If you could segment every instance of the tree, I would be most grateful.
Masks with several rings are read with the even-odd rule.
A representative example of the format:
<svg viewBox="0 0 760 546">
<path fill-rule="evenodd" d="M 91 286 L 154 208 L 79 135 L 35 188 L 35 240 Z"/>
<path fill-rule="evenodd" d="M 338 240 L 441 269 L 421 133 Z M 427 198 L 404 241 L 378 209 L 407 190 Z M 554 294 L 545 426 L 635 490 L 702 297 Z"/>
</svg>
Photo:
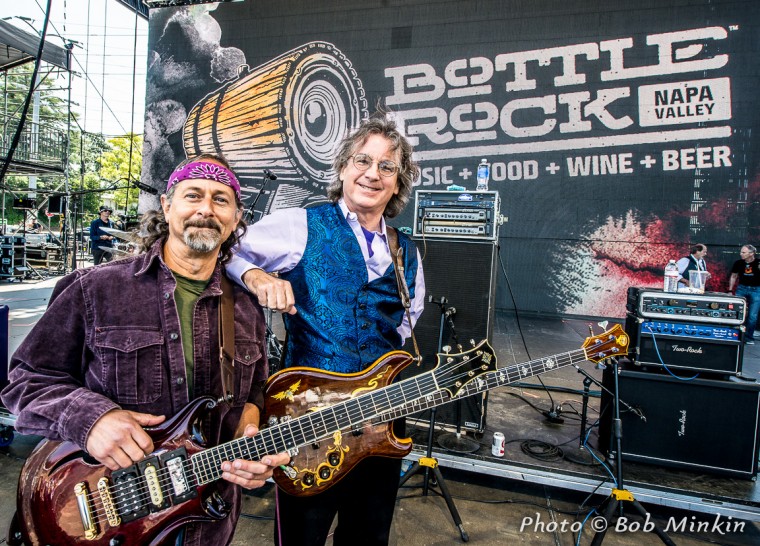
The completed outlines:
<svg viewBox="0 0 760 546">
<path fill-rule="evenodd" d="M 132 180 L 139 180 L 142 167 L 142 147 L 143 139 L 142 135 L 128 134 L 121 137 L 112 138 L 107 141 L 110 149 L 102 153 L 99 159 L 100 163 L 100 177 L 119 188 L 113 191 L 115 200 L 119 209 L 123 209 L 128 214 L 136 209 L 139 190 L 130 184 Z"/>
</svg>

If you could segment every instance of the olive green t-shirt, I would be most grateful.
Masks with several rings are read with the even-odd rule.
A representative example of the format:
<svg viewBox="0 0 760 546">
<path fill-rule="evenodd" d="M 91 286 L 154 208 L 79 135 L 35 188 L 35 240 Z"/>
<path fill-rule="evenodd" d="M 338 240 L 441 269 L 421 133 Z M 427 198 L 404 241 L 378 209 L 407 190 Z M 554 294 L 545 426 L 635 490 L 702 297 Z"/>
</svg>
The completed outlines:
<svg viewBox="0 0 760 546">
<path fill-rule="evenodd" d="M 175 300 L 179 317 L 181 337 L 184 357 L 188 392 L 191 400 L 193 397 L 193 383 L 194 361 L 193 338 L 193 317 L 195 305 L 201 294 L 206 288 L 210 279 L 204 280 L 197 280 L 186 278 L 174 272 L 172 273 L 176 280 Z"/>
</svg>

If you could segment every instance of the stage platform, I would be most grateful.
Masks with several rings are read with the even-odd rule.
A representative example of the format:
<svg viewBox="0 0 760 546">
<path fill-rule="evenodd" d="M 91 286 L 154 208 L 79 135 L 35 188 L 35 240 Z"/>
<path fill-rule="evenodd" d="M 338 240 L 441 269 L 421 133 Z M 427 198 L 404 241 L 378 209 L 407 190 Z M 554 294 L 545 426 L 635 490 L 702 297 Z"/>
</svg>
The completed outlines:
<svg viewBox="0 0 760 546">
<path fill-rule="evenodd" d="M 472 543 L 487 546 L 517 543 L 570 546 L 577 542 L 574 532 L 523 526 L 529 521 L 578 523 L 609 494 L 612 482 L 604 470 L 560 459 L 541 462 L 524 454 L 519 440 L 537 440 L 560 446 L 567 454 L 586 457 L 577 450 L 580 425 L 576 411 L 580 412 L 583 378 L 572 366 L 541 375 L 547 386 L 565 390 L 552 390 L 553 405 L 536 378 L 526 381 L 530 386 L 502 386 L 490 392 L 484 433 L 475 439 L 481 445 L 474 454 L 449 453 L 437 444 L 446 430 L 434 429 L 434 450 Z M 671 522 L 712 522 L 716 516 L 748 522 L 739 532 L 699 532 L 689 527 L 669 532 L 678 545 L 697 546 L 706 542 L 744 546 L 760 543 L 760 511 L 760 495 L 755 481 L 636 463 L 625 463 L 624 484 L 664 527 Z M 592 324 L 597 334 L 603 330 L 592 321 L 533 316 L 516 319 L 513 313 L 497 313 L 492 341 L 500 367 L 581 348 Z M 394 546 L 417 544 L 423 546 L 462 543 L 445 503 L 438 495 L 420 499 L 421 476 L 416 476 L 400 490 L 390 544 Z M 11 307 L 9 349 L 14 350 L 44 310 L 57 277 L 42 281 L 3 285 L 0 290 L 0 303 Z M 270 485 L 246 495 L 233 546 L 272 544 L 275 489 Z M 17 434 L 11 445 L 0 448 L 0 538 L 5 531 L 14 509 L 16 484 L 22 464 L 40 438 Z M 608 532 L 605 544 L 635 546 L 661 543 L 649 532 Z M 760 380 L 760 345 L 748 346 L 744 358 L 744 375 Z M 409 423 L 408 428 L 415 442 L 410 462 L 425 454 L 428 427 Z M 507 441 L 505 458 L 491 456 L 491 442 L 494 431 L 503 432 Z M 559 405 L 563 424 L 548 423 L 540 411 Z M 601 402 L 597 396 L 590 401 L 590 422 L 596 421 Z M 603 374 L 591 363 L 580 364 L 597 379 Z M 589 525 L 584 526 L 581 544 L 588 544 L 593 536 Z M 588 440 L 593 447 L 597 444 L 596 428 Z M 274 317 L 279 336 L 280 318 Z M 0 415 L 0 424 L 12 417 Z M 532 403 L 536 410 L 517 395 Z"/>
<path fill-rule="evenodd" d="M 593 461 L 588 452 L 579 449 L 580 417 L 584 377 L 572 365 L 539 376 L 550 390 L 554 405 L 536 377 L 525 381 L 522 386 L 499 387 L 489 392 L 484 432 L 480 435 L 468 432 L 465 436 L 478 442 L 478 450 L 472 453 L 459 453 L 442 448 L 451 437 L 451 426 L 437 425 L 434 435 L 433 452 L 441 466 L 585 493 L 609 494 L 615 483 L 601 465 L 579 464 L 570 460 Z M 624 460 L 624 484 L 643 503 L 760 522 L 760 487 L 755 479 L 746 479 L 656 465 L 628 462 Z M 581 348 L 591 325 L 596 335 L 604 330 L 592 320 L 523 317 L 518 321 L 513 314 L 498 313 L 492 342 L 501 367 Z M 413 454 L 417 458 L 426 454 L 428 435 L 427 414 L 423 413 L 407 427 L 415 442 Z M 760 360 L 758 345 L 745 345 L 742 375 L 748 379 L 760 381 Z M 566 457 L 552 457 L 548 460 L 539 460 L 524 453 L 520 446 L 524 441 L 545 442 L 538 450 L 542 452 L 556 446 L 565 452 Z M 592 384 L 588 415 L 589 425 L 598 420 L 601 405 L 600 388 Z M 505 457 L 494 457 L 491 452 L 493 432 L 502 432 L 507 440 Z M 552 423 L 540 412 L 561 406 L 562 424 Z M 600 382 L 603 373 L 591 362 L 581 366 Z M 588 445 L 598 448 L 598 426 L 589 434 Z M 637 446 L 628 445 L 623 427 L 623 452 L 637 452 Z M 732 399 L 726 399 L 727 413 L 732 414 Z M 705 442 L 710 442 L 710 430 L 704 430 Z"/>
</svg>

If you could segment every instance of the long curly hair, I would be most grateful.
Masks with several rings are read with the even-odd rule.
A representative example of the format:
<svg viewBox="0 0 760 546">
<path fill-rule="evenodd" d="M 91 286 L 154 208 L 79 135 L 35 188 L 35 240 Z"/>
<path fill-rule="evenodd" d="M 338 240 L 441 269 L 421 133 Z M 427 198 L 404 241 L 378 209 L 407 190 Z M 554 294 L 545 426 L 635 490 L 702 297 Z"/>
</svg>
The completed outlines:
<svg viewBox="0 0 760 546">
<path fill-rule="evenodd" d="M 138 236 L 139 240 L 138 244 L 140 252 L 145 252 L 153 246 L 157 241 L 167 239 L 169 232 L 169 227 L 162 209 L 148 211 L 142 216 Z M 220 246 L 220 257 L 221 263 L 227 263 L 232 257 L 232 248 L 238 244 L 240 238 L 246 232 L 247 226 L 241 215 L 237 225 L 228 238 Z M 223 165 L 226 169 L 232 170 L 226 159 L 222 155 L 208 154 L 202 154 L 185 159 L 177 165 L 176 170 L 192 162 L 201 161 L 213 161 Z M 174 195 L 176 186 L 172 186 L 165 194 L 166 199 L 170 204 Z M 242 209 L 244 204 L 236 197 L 235 199 L 237 208 Z"/>
</svg>

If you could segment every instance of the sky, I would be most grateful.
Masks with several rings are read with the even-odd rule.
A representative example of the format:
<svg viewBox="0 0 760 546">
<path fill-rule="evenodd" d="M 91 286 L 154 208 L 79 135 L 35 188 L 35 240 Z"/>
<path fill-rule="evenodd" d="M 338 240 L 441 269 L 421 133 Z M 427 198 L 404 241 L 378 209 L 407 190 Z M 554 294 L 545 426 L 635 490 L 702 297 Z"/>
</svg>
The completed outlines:
<svg viewBox="0 0 760 546">
<path fill-rule="evenodd" d="M 108 137 L 122 135 L 131 131 L 139 134 L 143 133 L 148 27 L 147 20 L 137 17 L 136 44 L 135 48 L 135 14 L 116 0 L 53 0 L 46 41 L 62 47 L 65 41 L 74 41 L 72 67 L 74 74 L 72 81 L 72 110 L 79 114 L 79 122 L 87 132 L 102 133 Z M 0 18 L 9 18 L 9 22 L 28 32 L 41 31 L 47 0 L 0 0 Z M 66 87 L 67 79 L 60 76 L 55 87 Z M 26 22 L 18 17 L 26 17 L 32 20 Z M 26 65 L 31 73 L 34 64 Z M 133 71 L 135 75 L 133 94 Z"/>
</svg>

